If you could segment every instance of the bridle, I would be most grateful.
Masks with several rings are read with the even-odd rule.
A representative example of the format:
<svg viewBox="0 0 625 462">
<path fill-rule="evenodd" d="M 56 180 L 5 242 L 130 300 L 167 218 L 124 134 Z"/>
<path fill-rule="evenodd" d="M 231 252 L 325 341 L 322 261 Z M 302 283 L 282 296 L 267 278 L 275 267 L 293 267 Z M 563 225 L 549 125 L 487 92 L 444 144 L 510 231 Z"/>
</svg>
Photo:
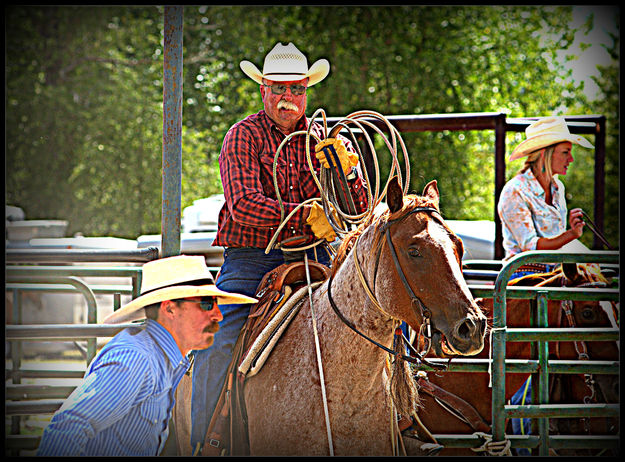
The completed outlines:
<svg viewBox="0 0 625 462">
<path fill-rule="evenodd" d="M 561 305 L 562 311 L 569 326 L 575 328 L 577 324 L 573 315 L 573 309 L 574 305 L 572 300 L 562 300 Z M 592 374 L 584 374 L 585 383 L 591 394 L 584 397 L 584 404 L 590 404 L 596 395 L 595 385 L 595 381 Z M 588 360 L 590 359 L 587 346 L 585 340 L 573 341 L 575 350 L 579 360 Z M 579 288 L 600 287 L 604 287 L 607 285 L 603 282 L 598 281 L 583 284 L 578 286 Z M 565 280 L 563 277 L 563 285 Z"/>
<path fill-rule="evenodd" d="M 597 399 L 597 395 L 596 382 L 592 373 L 584 373 L 584 382 L 589 391 L 588 395 L 584 396 L 583 401 L 585 405 L 590 404 Z M 573 314 L 574 303 L 570 300 L 562 300 L 561 305 L 562 311 L 561 311 L 570 327 L 578 327 Z M 589 360 L 590 358 L 587 346 L 585 341 L 574 341 L 574 348 L 579 360 Z M 596 281 L 579 285 L 578 288 L 601 287 L 606 287 L 607 283 L 600 281 Z M 587 417 L 581 419 L 586 433 L 590 432 L 589 421 Z M 556 344 L 556 350 L 559 357 L 559 344 Z M 564 285 L 565 279 L 564 277 L 561 284 Z M 601 391 L 601 386 L 598 390 Z"/>
<path fill-rule="evenodd" d="M 432 213 L 440 213 L 435 207 L 416 207 L 400 217 L 386 222 L 381 228 L 381 232 L 385 234 L 394 265 L 407 293 L 410 297 L 412 306 L 417 306 L 423 321 L 421 325 L 419 335 L 423 335 L 428 345 L 425 351 L 417 352 L 403 334 L 398 326 L 395 330 L 395 340 L 394 345 L 406 343 L 415 356 L 406 355 L 396 350 L 391 349 L 370 338 L 355 327 L 353 323 L 344 317 L 332 297 L 331 288 L 333 276 L 330 276 L 328 283 L 328 298 L 333 309 L 342 322 L 355 332 L 367 340 L 388 353 L 409 362 L 417 364 L 423 363 L 437 369 L 443 369 L 447 366 L 432 364 L 423 358 L 429 351 L 431 343 L 431 312 L 415 294 L 407 280 L 398 258 L 390 233 L 391 225 L 402 221 L 412 214 L 421 212 Z M 359 265 L 356 250 L 358 241 L 353 245 L 354 253 L 354 261 L 362 284 L 367 294 L 377 308 L 384 312 L 369 287 L 363 275 Z M 374 285 L 376 277 L 382 243 L 381 242 L 376 253 L 376 263 L 374 273 Z"/>
</svg>

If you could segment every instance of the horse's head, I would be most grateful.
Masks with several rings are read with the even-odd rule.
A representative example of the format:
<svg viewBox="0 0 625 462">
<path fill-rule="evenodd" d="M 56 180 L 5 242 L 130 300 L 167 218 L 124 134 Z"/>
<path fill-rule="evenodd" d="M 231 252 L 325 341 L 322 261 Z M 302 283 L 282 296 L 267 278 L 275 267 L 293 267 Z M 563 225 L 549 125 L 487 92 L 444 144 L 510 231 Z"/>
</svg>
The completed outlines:
<svg viewBox="0 0 625 462">
<path fill-rule="evenodd" d="M 475 302 L 464 279 L 461 267 L 463 248 L 462 242 L 445 223 L 439 211 L 439 194 L 435 180 L 424 187 L 423 195 L 404 195 L 395 177 L 389 184 L 387 191 L 388 212 L 382 217 L 378 238 L 382 248 L 380 256 L 386 263 L 386 272 L 395 301 L 388 309 L 394 311 L 393 315 L 405 321 L 416 331 L 429 319 L 431 330 L 432 345 L 437 353 L 471 355 L 479 353 L 483 349 L 486 324 L 486 319 Z"/>
<path fill-rule="evenodd" d="M 564 327 L 591 328 L 601 327 L 608 328 L 618 328 L 619 313 L 617 305 L 612 302 L 576 300 L 578 301 L 550 302 L 548 306 L 549 326 Z M 595 264 L 585 264 L 565 263 L 560 267 L 556 268 L 553 272 L 525 276 L 513 281 L 510 285 L 554 287 L 597 288 L 605 288 L 610 286 L 610 281 L 603 275 L 599 266 Z M 577 360 L 581 359 L 617 361 L 619 357 L 619 342 L 591 341 L 583 342 L 549 342 L 550 353 L 557 359 Z M 615 375 L 598 375 L 594 377 L 601 390 L 606 402 L 618 402 L 619 377 Z M 589 393 L 583 376 L 574 376 L 569 378 L 568 392 L 573 396 L 585 396 Z"/>
<path fill-rule="evenodd" d="M 530 286 L 584 288 L 606 288 L 610 286 L 610 281 L 603 275 L 600 267 L 595 264 L 565 263 L 549 273 L 531 274 L 512 281 L 509 285 Z M 558 303 L 554 305 L 555 309 L 549 309 L 549 324 L 558 326 L 563 325 L 573 325 L 580 328 L 601 327 L 618 327 L 618 313 L 616 305 L 609 302 L 585 301 L 574 301 L 568 306 L 571 306 L 571 318 L 567 319 L 561 306 L 565 306 Z M 606 342 L 592 342 L 598 344 L 603 344 Z M 602 357 L 597 359 L 606 359 Z"/>
</svg>

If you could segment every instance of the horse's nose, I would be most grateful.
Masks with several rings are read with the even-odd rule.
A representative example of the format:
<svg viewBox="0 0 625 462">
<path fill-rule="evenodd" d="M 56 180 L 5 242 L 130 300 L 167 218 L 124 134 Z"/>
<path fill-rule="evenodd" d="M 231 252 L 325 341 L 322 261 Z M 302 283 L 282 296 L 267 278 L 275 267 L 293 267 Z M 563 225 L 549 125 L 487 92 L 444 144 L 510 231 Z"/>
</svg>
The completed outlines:
<svg viewBox="0 0 625 462">
<path fill-rule="evenodd" d="M 483 337 L 485 332 L 486 324 L 486 318 L 482 316 L 477 317 L 469 316 L 463 320 L 458 323 L 456 327 L 455 332 L 458 338 L 467 341 L 477 338 Z"/>
</svg>

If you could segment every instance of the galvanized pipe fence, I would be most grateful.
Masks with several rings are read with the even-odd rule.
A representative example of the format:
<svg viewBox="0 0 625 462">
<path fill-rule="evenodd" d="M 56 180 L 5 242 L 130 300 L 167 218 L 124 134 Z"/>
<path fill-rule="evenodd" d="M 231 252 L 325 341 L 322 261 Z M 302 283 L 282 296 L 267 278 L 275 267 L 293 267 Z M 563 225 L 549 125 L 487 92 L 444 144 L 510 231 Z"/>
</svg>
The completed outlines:
<svg viewBox="0 0 625 462">
<path fill-rule="evenodd" d="M 549 374 L 620 374 L 620 361 L 576 360 L 549 360 L 548 355 L 548 341 L 620 341 L 620 328 L 578 328 L 548 327 L 547 322 L 547 304 L 549 300 L 604 301 L 619 302 L 619 288 L 506 287 L 511 275 L 521 266 L 528 263 L 596 263 L 618 268 L 619 252 L 598 251 L 587 254 L 538 251 L 526 252 L 506 262 L 498 273 L 494 286 L 476 285 L 469 286 L 474 297 L 493 298 L 494 306 L 491 344 L 492 348 L 492 359 L 454 358 L 453 366 L 447 372 L 479 372 L 492 374 L 492 417 L 492 442 L 509 440 L 512 448 L 537 448 L 539 456 L 549 455 L 549 449 L 619 449 L 620 440 L 619 435 L 549 435 L 549 418 L 596 417 L 620 417 L 620 404 L 549 404 Z M 532 382 L 533 405 L 506 405 L 505 373 L 537 374 L 539 379 Z M 537 306 L 536 326 L 525 328 L 508 328 L 506 324 L 506 303 L 507 299 L 523 299 L 536 300 Z M 462 435 L 434 434 L 438 441 L 446 447 L 463 448 L 481 446 L 484 441 L 478 434 Z M 535 359 L 506 359 L 506 342 L 535 342 L 539 356 Z M 510 418 L 531 418 L 537 420 L 538 434 L 526 435 L 509 435 L 505 433 L 506 420 Z M 434 364 L 446 364 L 446 360 L 431 359 Z M 426 366 L 421 366 L 421 370 L 434 370 Z M 488 262 L 484 262 L 482 267 L 488 267 Z"/>
<path fill-rule="evenodd" d="M 134 266 L 110 266 L 115 263 L 143 263 L 159 258 L 158 248 L 150 247 L 145 249 L 117 250 L 83 249 L 6 249 L 5 292 L 11 294 L 12 306 L 8 314 L 11 322 L 5 325 L 5 344 L 11 348 L 5 360 L 10 359 L 10 368 L 5 368 L 5 416 L 11 417 L 10 434 L 5 437 L 5 446 L 12 455 L 19 455 L 19 450 L 37 449 L 40 436 L 20 435 L 23 416 L 53 414 L 75 387 L 64 385 L 45 385 L 23 384 L 22 379 L 81 379 L 85 370 L 50 370 L 26 369 L 22 367 L 23 354 L 22 343 L 27 340 L 46 341 L 71 341 L 80 349 L 76 341 L 87 341 L 87 346 L 83 353 L 87 366 L 96 354 L 96 338 L 101 337 L 111 337 L 132 324 L 114 325 L 97 325 L 97 304 L 96 295 L 112 295 L 114 310 L 120 307 L 122 294 L 135 299 L 139 294 L 141 279 L 141 268 Z M 31 292 L 52 294 L 77 293 L 83 296 L 87 307 L 86 324 L 50 324 L 22 325 L 23 295 Z M 83 278 L 112 278 L 126 278 L 129 284 L 87 284 Z M 66 308 L 73 310 L 73 305 Z"/>
<path fill-rule="evenodd" d="M 549 405 L 548 400 L 548 374 L 619 374 L 619 362 L 590 360 L 580 361 L 548 360 L 548 341 L 619 341 L 619 330 L 610 328 L 557 328 L 545 326 L 547 300 L 584 300 L 619 301 L 619 289 L 506 287 L 509 278 L 519 266 L 531 262 L 566 262 L 618 264 L 618 252 L 593 252 L 589 254 L 566 254 L 537 251 L 525 253 L 503 265 L 499 262 L 467 262 L 468 269 L 464 270 L 465 278 L 492 280 L 496 275 L 495 285 L 468 285 L 474 297 L 494 298 L 492 345 L 492 359 L 455 359 L 449 372 L 489 372 L 490 365 L 493 379 L 492 398 L 492 436 L 494 441 L 509 439 L 513 447 L 538 448 L 542 456 L 551 448 L 614 448 L 618 446 L 618 436 L 548 435 L 548 418 L 573 417 L 614 417 L 619 415 L 619 405 Z M 119 295 L 139 296 L 141 267 L 39 266 L 30 264 L 6 266 L 6 290 L 14 293 L 13 319 L 20 320 L 20 293 L 25 291 L 78 292 L 86 298 L 89 313 L 88 324 L 5 325 L 5 339 L 12 343 L 12 368 L 5 371 L 5 380 L 11 380 L 11 385 L 5 385 L 5 413 L 13 419 L 11 434 L 4 438 L 8 449 L 36 449 L 40 436 L 19 435 L 19 418 L 23 416 L 54 413 L 75 387 L 65 386 L 21 384 L 23 378 L 81 378 L 85 371 L 49 370 L 25 370 L 21 368 L 20 342 L 27 340 L 66 341 L 88 340 L 87 365 L 96 354 L 96 338 L 113 336 L 123 329 L 136 324 L 98 325 L 96 317 L 97 308 L 94 294 L 109 294 L 114 296 L 114 309 L 120 308 Z M 537 405 L 519 406 L 505 404 L 505 373 L 539 374 L 540 380 L 533 382 L 534 394 L 540 398 Z M 538 300 L 539 326 L 513 329 L 506 327 L 505 306 L 506 298 Z M 527 417 L 538 419 L 539 435 L 505 435 L 505 420 L 514 417 Z M 537 342 L 539 358 L 525 360 L 505 358 L 505 346 L 508 341 Z M 434 435 L 446 447 L 479 447 L 483 442 L 478 435 Z M 131 285 L 86 285 L 80 277 L 128 277 Z M 156 255 L 148 254 L 145 259 L 153 259 Z M 434 359 L 434 363 L 447 361 Z M 211 268 L 214 273 L 219 269 Z"/>
</svg>

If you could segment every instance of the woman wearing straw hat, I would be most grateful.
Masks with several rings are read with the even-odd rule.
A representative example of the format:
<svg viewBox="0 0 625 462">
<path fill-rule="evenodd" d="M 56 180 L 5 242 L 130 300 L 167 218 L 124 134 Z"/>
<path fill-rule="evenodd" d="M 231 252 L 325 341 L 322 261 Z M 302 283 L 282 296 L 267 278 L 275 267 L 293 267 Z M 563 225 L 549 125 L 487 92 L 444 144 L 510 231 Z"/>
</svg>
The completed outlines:
<svg viewBox="0 0 625 462">
<path fill-rule="evenodd" d="M 585 225 L 581 209 L 577 208 L 567 211 L 564 185 L 556 175 L 566 175 L 569 165 L 573 162 L 572 145 L 576 144 L 586 148 L 593 148 L 593 145 L 581 136 L 571 134 L 563 117 L 544 117 L 526 128 L 527 139 L 519 144 L 511 154 L 510 160 L 527 157 L 524 166 L 503 188 L 498 205 L 498 212 L 502 223 L 503 245 L 506 253 L 505 260 L 523 251 L 536 250 L 556 250 L 581 237 Z M 567 216 L 570 227 L 567 230 Z"/>
<path fill-rule="evenodd" d="M 203 256 L 176 256 L 145 263 L 142 273 L 141 295 L 106 318 L 104 323 L 123 323 L 147 318 L 144 324 L 126 328 L 115 336 L 101 351 L 88 367 L 84 379 L 55 414 L 43 434 L 37 455 L 50 456 L 122 456 L 156 456 L 161 452 L 167 439 L 177 385 L 190 366 L 188 354 L 191 350 L 209 348 L 223 318 L 217 303 L 241 304 L 256 303 L 254 298 L 222 291 L 216 288 Z"/>
<path fill-rule="evenodd" d="M 593 148 L 592 144 L 583 137 L 571 134 L 563 117 L 545 117 L 529 125 L 526 130 L 526 140 L 520 143 L 511 154 L 510 160 L 527 157 L 524 165 L 516 175 L 503 187 L 498 206 L 498 212 L 502 223 L 503 245 L 506 252 L 505 260 L 521 252 L 532 250 L 554 250 L 559 249 L 581 237 L 585 225 L 580 208 L 574 208 L 567 213 L 564 185 L 556 176 L 566 174 L 569 166 L 573 161 L 572 145 L 576 144 L 586 148 Z M 552 270 L 555 265 L 540 263 L 522 265 L 509 279 L 513 280 L 534 273 L 543 273 Z M 511 399 L 511 404 L 531 404 L 531 398 L 525 396 L 530 383 L 529 378 Z M 514 434 L 530 434 L 530 419 L 512 419 L 511 423 Z M 527 449 L 516 449 L 517 455 L 530 455 Z M 567 215 L 570 228 L 567 230 Z"/>
<path fill-rule="evenodd" d="M 219 157 L 220 171 L 226 202 L 219 215 L 218 232 L 214 245 L 225 246 L 224 261 L 216 285 L 224 290 L 253 295 L 263 276 L 292 257 L 292 253 L 274 249 L 265 255 L 265 250 L 281 222 L 280 208 L 275 191 L 274 178 L 278 184 L 286 217 L 305 200 L 321 196 L 310 170 L 306 157 L 306 136 L 292 136 L 280 151 L 275 178 L 273 172 L 274 157 L 283 140 L 294 132 L 310 130 L 319 140 L 325 137 L 322 126 L 306 118 L 307 89 L 323 80 L 329 73 L 329 61 L 320 58 L 309 67 L 306 57 L 291 42 L 286 45 L 279 43 L 266 55 L 262 72 L 252 62 L 245 60 L 240 63 L 241 70 L 258 85 L 264 109 L 239 121 L 226 134 Z M 234 344 L 249 314 L 249 306 L 219 306 L 225 317 L 212 348 L 195 354 L 193 374 L 191 447 L 195 450 L 203 445 L 208 425 L 226 375 Z M 307 205 L 296 210 L 277 237 L 279 243 L 291 241 L 290 246 L 303 246 L 321 237 L 333 242 L 335 234 L 317 201 L 314 206 Z M 321 142 L 315 147 L 316 155 L 310 158 L 316 172 L 329 166 L 320 150 L 325 144 L 333 144 L 359 214 L 367 209 L 366 185 L 357 167 L 358 157 L 353 151 L 350 140 L 339 135 Z M 318 247 L 307 252 L 310 259 L 329 265 L 329 256 L 324 248 Z"/>
</svg>

